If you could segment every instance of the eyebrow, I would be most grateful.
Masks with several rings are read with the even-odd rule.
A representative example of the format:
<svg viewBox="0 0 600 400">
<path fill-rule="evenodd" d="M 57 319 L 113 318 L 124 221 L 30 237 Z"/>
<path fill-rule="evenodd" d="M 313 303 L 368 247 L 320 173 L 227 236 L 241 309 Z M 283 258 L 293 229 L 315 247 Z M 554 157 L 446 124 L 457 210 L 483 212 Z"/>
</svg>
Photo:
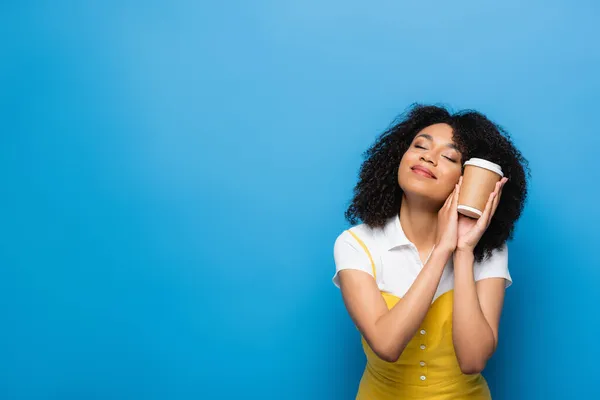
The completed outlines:
<svg viewBox="0 0 600 400">
<path fill-rule="evenodd" d="M 433 137 L 431 135 L 424 133 L 422 133 L 418 135 L 417 136 L 415 139 L 421 137 L 422 137 L 430 141 L 433 141 Z M 460 152 L 460 151 L 457 145 L 453 143 L 450 143 L 445 146 L 448 147 L 457 151 Z"/>
</svg>

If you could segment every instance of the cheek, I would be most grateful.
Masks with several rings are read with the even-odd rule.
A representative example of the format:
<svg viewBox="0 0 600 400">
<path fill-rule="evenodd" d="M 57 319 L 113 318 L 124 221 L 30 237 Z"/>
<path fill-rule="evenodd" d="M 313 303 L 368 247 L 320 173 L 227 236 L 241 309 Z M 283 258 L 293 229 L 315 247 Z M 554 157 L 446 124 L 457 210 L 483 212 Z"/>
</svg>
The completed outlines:
<svg viewBox="0 0 600 400">
<path fill-rule="evenodd" d="M 410 166 L 414 164 L 414 158 L 411 154 L 410 152 L 406 152 L 401 159 L 399 165 L 398 174 L 398 178 L 401 174 L 406 173 L 406 172 L 410 167 Z"/>
<path fill-rule="evenodd" d="M 458 181 L 462 174 L 462 169 L 461 164 L 455 164 L 457 165 L 453 168 L 452 173 L 457 181 Z"/>
<path fill-rule="evenodd" d="M 409 150 L 404 153 L 404 154 L 400 161 L 400 166 L 402 167 L 406 167 L 413 164 L 418 161 L 418 156 L 414 153 Z"/>
<path fill-rule="evenodd" d="M 444 172 L 444 184 L 448 186 L 450 192 L 455 189 L 454 188 L 455 184 L 458 183 L 459 180 L 462 173 L 462 167 L 458 166 L 454 168 L 450 168 L 445 171 Z"/>
</svg>

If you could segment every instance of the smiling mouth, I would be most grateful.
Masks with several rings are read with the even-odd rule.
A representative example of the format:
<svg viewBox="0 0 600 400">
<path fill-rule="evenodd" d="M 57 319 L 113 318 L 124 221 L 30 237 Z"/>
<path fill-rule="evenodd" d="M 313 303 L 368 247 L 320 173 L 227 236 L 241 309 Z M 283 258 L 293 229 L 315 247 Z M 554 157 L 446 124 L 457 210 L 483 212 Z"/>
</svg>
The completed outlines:
<svg viewBox="0 0 600 400">
<path fill-rule="evenodd" d="M 417 166 L 410 169 L 416 174 L 432 179 L 436 179 L 436 177 L 431 173 L 425 169 Z"/>
</svg>

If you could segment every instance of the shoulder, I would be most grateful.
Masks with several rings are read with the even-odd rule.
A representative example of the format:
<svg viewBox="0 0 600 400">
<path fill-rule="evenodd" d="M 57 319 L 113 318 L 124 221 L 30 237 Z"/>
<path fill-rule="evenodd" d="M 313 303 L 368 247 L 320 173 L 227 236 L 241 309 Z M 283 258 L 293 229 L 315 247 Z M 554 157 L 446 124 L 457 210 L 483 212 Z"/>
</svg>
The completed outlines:
<svg viewBox="0 0 600 400">
<path fill-rule="evenodd" d="M 347 253 L 360 253 L 362 249 L 361 242 L 370 241 L 370 228 L 365 224 L 359 224 L 351 227 L 340 232 L 336 238 L 334 244 L 334 255 L 336 258 Z"/>
<path fill-rule="evenodd" d="M 333 281 L 339 287 L 339 272 L 346 269 L 359 270 L 369 273 L 370 275 L 375 276 L 374 254 L 373 254 L 377 241 L 378 229 L 374 229 L 365 224 L 360 224 L 351 227 L 339 233 L 335 240 L 333 252 L 336 269 L 335 275 Z"/>
<path fill-rule="evenodd" d="M 353 226 L 339 233 L 335 240 L 334 247 L 334 252 L 341 252 L 354 250 L 369 253 L 369 252 L 374 253 L 378 247 L 383 235 L 383 230 L 380 228 L 373 228 L 363 223 Z"/>
</svg>

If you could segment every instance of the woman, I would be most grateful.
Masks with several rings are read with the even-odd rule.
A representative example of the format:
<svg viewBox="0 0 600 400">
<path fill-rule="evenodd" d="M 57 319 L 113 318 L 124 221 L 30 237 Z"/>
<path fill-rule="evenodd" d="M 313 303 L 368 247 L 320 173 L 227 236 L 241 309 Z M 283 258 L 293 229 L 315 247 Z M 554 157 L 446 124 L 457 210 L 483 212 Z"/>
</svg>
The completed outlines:
<svg viewBox="0 0 600 400">
<path fill-rule="evenodd" d="M 506 241 L 512 237 L 514 226 L 521 214 L 527 193 L 527 162 L 504 131 L 480 113 L 468 111 L 452 114 L 439 106 L 415 106 L 397 123 L 381 135 L 366 154 L 346 217 L 353 226 L 339 235 L 334 246 L 336 272 L 333 281 L 340 288 L 347 311 L 361 333 L 367 364 L 359 386 L 357 399 L 491 399 L 490 392 L 481 372 L 497 347 L 499 322 L 506 288 L 512 283 L 507 264 L 508 258 Z M 501 166 L 505 174 L 490 196 L 481 219 L 472 219 L 457 213 L 457 201 L 462 182 L 463 162 L 472 157 L 484 158 Z"/>
</svg>

